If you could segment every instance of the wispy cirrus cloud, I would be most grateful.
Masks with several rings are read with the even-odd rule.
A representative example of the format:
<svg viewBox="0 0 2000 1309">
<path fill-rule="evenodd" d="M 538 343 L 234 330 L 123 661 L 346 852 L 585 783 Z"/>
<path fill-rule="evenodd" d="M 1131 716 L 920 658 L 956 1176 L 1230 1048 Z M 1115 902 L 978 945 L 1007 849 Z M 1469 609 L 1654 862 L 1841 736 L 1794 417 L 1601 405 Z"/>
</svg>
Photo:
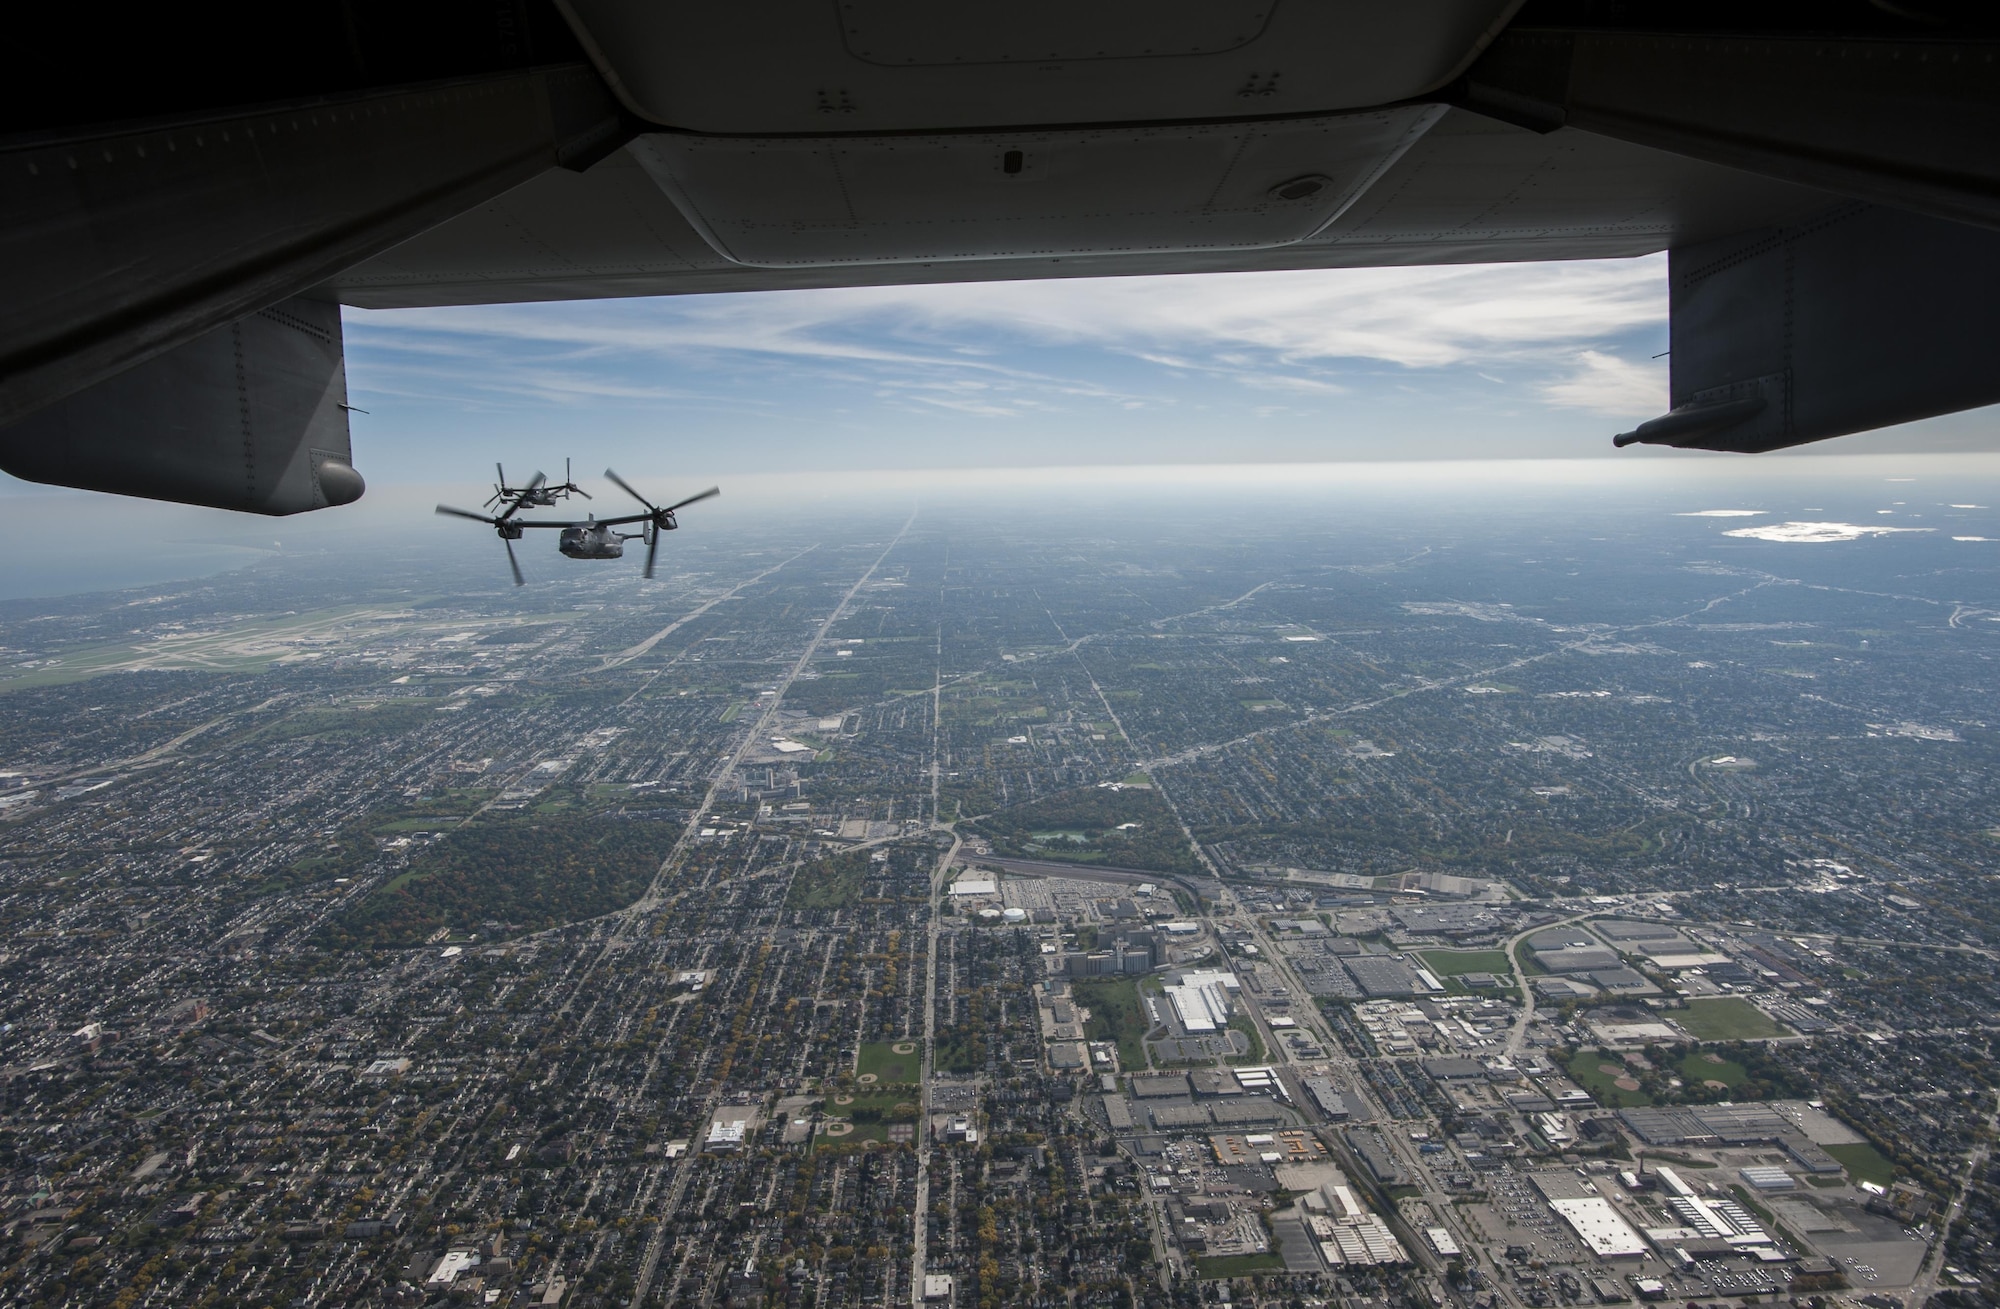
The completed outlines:
<svg viewBox="0 0 2000 1309">
<path fill-rule="evenodd" d="M 926 333 L 978 327 L 1057 344 L 1095 344 L 1151 356 L 1251 348 L 1266 357 L 1289 362 L 1366 359 L 1415 368 L 1518 359 L 1552 345 L 1598 342 L 1665 320 L 1664 258 L 1574 263 L 1385 268 L 1007 283 L 968 287 L 871 288 L 832 293 L 862 312 L 884 312 Z"/>
<path fill-rule="evenodd" d="M 358 311 L 359 321 L 539 339 L 585 347 L 640 348 L 701 346 L 887 360 L 939 357 L 933 348 L 920 353 L 844 339 L 827 330 L 864 323 L 924 331 L 978 324 L 1052 341 L 1173 341 L 1252 345 L 1300 357 L 1369 357 L 1415 366 L 1453 362 L 1498 349 L 1598 337 L 1663 319 L 1665 260 L 1652 258 L 1551 263 L 1378 268 L 845 288 L 545 305 Z M 659 313 L 631 316 L 614 311 L 637 303 L 658 307 Z"/>
<path fill-rule="evenodd" d="M 1668 370 L 1651 360 L 1640 362 L 1589 349 L 1576 353 L 1573 369 L 1565 376 L 1542 384 L 1539 389 L 1544 400 L 1551 405 L 1607 414 L 1654 413 L 1668 408 Z"/>
<path fill-rule="evenodd" d="M 989 373 L 1031 384 L 1070 380 L 1009 360 L 1019 347 L 1085 347 L 1175 369 L 1262 379 L 1268 384 L 1342 394 L 1341 384 L 1298 371 L 1337 361 L 1384 363 L 1410 369 L 1548 362 L 1553 348 L 1582 369 L 1546 388 L 1551 402 L 1578 408 L 1619 403 L 1642 373 L 1600 348 L 1613 338 L 1658 324 L 1665 313 L 1663 259 L 1551 264 L 1396 268 L 836 289 L 572 304 L 362 312 L 352 317 L 362 339 L 384 343 L 444 337 L 539 348 L 569 367 L 621 357 L 731 355 L 779 358 L 848 370 Z"/>
<path fill-rule="evenodd" d="M 347 313 L 351 381 L 360 395 L 379 397 L 405 431 L 427 426 L 484 445 L 516 441 L 525 452 L 557 430 L 603 445 L 656 439 L 667 431 L 691 457 L 710 450 L 723 467 L 751 458 L 885 466 L 1176 459 L 1426 458 L 1491 452 L 1496 441 L 1528 441 L 1537 452 L 1573 452 L 1627 422 L 1660 412 L 1663 369 L 1647 357 L 1660 348 L 1667 303 L 1664 258 L 1589 262 L 1389 268 L 879 287 Z"/>
</svg>

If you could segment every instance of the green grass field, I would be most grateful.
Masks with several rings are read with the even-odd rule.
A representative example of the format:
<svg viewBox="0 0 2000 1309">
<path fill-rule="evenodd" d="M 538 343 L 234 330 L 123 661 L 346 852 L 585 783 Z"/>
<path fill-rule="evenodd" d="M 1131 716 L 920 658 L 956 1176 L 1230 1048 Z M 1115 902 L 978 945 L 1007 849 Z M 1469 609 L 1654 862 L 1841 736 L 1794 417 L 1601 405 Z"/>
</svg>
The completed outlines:
<svg viewBox="0 0 2000 1309">
<path fill-rule="evenodd" d="M 865 1086 L 915 1084 L 920 1080 L 922 1065 L 921 1043 L 913 1039 L 908 1041 L 862 1043 L 856 1069 L 858 1078 L 873 1079 L 860 1083 Z"/>
<path fill-rule="evenodd" d="M 868 1086 L 829 1095 L 824 1104 L 826 1121 L 815 1141 L 815 1148 L 836 1148 L 870 1141 L 886 1143 L 890 1140 L 889 1129 L 899 1123 L 914 1123 L 919 1115 L 919 1098 L 913 1087 L 903 1086 L 882 1091 Z"/>
<path fill-rule="evenodd" d="M 1442 981 L 1448 994 L 1519 997 L 1519 990 L 1512 984 L 1512 973 L 1508 958 L 1504 950 L 1438 950 L 1418 952 L 1418 958 Z M 1469 973 L 1490 973 L 1500 982 L 1497 987 L 1475 990 L 1464 983 L 1463 976 Z"/>
<path fill-rule="evenodd" d="M 1871 1182 L 1886 1187 L 1893 1181 L 1894 1165 L 1871 1144 L 1863 1142 L 1854 1144 L 1825 1146 L 1826 1151 L 1842 1163 L 1853 1180 Z"/>
<path fill-rule="evenodd" d="M 1678 1024 L 1699 1040 L 1744 1040 L 1778 1036 L 1785 1032 L 1782 1027 L 1741 997 L 1690 1000 L 1687 1010 L 1670 1015 Z"/>
<path fill-rule="evenodd" d="M 814 1149 L 835 1149 L 859 1145 L 866 1142 L 887 1143 L 887 1125 L 879 1123 L 859 1125 L 829 1119 L 821 1128 L 820 1133 L 814 1140 Z"/>
<path fill-rule="evenodd" d="M 1653 1102 L 1651 1096 L 1641 1090 L 1619 1088 L 1616 1084 L 1618 1077 L 1626 1075 L 1621 1061 L 1615 1056 L 1592 1050 L 1580 1052 L 1572 1057 L 1567 1067 L 1570 1076 L 1587 1090 L 1603 1105 L 1610 1107 L 1649 1107 Z M 1609 1067 L 1614 1067 L 1619 1071 L 1604 1071 Z"/>
<path fill-rule="evenodd" d="M 1120 1064 L 1124 1070 L 1143 1070 L 1147 1065 L 1142 1039 L 1150 1025 L 1138 996 L 1138 988 L 1135 980 L 1077 982 L 1072 989 L 1075 1001 L 1091 1011 L 1085 1031 L 1087 1039 L 1113 1041 L 1117 1044 Z"/>
<path fill-rule="evenodd" d="M 1283 1256 L 1274 1251 L 1262 1254 L 1209 1257 L 1196 1257 L 1197 1276 L 1204 1279 L 1232 1278 L 1267 1272 L 1284 1272 L 1285 1266 Z"/>
<path fill-rule="evenodd" d="M 1467 973 L 1479 972 L 1490 973 L 1502 978 L 1511 978 L 1511 965 L 1504 950 L 1439 950 L 1418 952 L 1428 968 L 1441 978 L 1454 977 Z"/>
<path fill-rule="evenodd" d="M 785 907 L 792 909 L 839 909 L 851 905 L 859 896 L 869 865 L 865 852 L 852 852 L 808 861 L 797 870 L 785 897 Z"/>
<path fill-rule="evenodd" d="M 1695 1052 L 1686 1056 L 1679 1065 L 1681 1076 L 1690 1083 L 1697 1084 L 1708 1081 L 1718 1081 L 1733 1089 L 1748 1079 L 1747 1071 L 1741 1064 L 1710 1053 Z"/>
</svg>

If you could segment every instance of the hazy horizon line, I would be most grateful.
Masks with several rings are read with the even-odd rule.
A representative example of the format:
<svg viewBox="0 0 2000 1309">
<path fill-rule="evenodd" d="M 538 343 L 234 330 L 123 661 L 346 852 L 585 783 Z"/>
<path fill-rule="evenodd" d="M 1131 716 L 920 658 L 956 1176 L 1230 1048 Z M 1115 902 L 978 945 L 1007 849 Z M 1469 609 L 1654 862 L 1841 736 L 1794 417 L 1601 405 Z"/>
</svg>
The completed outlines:
<svg viewBox="0 0 2000 1309">
<path fill-rule="evenodd" d="M 1793 478 L 1805 472 L 1866 474 L 1901 465 L 1922 465 L 1914 471 L 1935 475 L 1948 468 L 2000 476 L 2000 451 L 1843 452 L 1802 447 L 1753 456 L 1701 451 L 1655 450 L 1574 456 L 1496 454 L 1482 457 L 1187 460 L 862 467 L 710 468 L 676 471 L 629 464 L 618 471 L 629 481 L 681 483 L 725 478 L 771 488 L 805 478 L 819 485 L 829 478 L 902 483 L 1075 480 L 1172 482 L 1221 476 L 1246 485 L 1265 479 L 1315 473 L 1328 478 L 1360 475 L 1379 481 L 1418 475 L 1431 479 L 1448 468 L 1468 473 L 1569 474 L 1563 481 L 1583 481 L 1639 475 L 1668 482 L 1685 473 L 1701 480 L 1757 479 L 1774 472 Z M 47 500 L 85 497 L 108 505 L 148 505 L 228 515 L 231 520 L 282 522 L 324 518 L 341 510 L 323 510 L 287 519 L 271 519 L 31 482 L 0 474 L 0 498 Z M 492 483 L 483 470 L 465 478 L 373 480 L 356 510 L 390 495 L 432 494 Z M 576 470 L 574 475 L 587 482 L 601 481 L 601 472 Z"/>
</svg>

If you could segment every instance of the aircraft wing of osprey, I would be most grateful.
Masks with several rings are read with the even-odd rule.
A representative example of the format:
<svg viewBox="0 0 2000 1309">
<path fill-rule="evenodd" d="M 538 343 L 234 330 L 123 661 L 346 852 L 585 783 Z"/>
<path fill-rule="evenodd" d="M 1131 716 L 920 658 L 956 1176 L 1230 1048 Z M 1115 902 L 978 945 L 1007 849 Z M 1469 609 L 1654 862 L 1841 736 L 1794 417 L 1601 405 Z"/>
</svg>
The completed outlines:
<svg viewBox="0 0 2000 1309">
<path fill-rule="evenodd" d="M 1619 440 L 1759 452 L 2000 401 L 1990 350 L 2000 317 L 2000 15 L 1965 0 L 1709 0 L 1019 0 L 1007 6 L 886 0 L 783 0 L 733 5 L 584 0 L 402 6 L 341 0 L 234 4 L 104 17 L 82 7 L 38 6 L 21 18 L 11 48 L 0 186 L 0 468 L 34 480 L 281 515 L 351 501 L 363 491 L 349 445 L 339 309 L 911 283 L 1670 254 L 1671 409 Z"/>
</svg>

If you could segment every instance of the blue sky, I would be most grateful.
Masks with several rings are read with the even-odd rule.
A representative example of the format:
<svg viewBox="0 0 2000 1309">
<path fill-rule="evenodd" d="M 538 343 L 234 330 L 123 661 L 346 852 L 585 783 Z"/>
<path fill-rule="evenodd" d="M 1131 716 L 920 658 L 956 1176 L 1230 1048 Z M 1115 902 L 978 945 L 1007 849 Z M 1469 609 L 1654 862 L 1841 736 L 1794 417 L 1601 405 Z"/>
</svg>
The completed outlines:
<svg viewBox="0 0 2000 1309">
<path fill-rule="evenodd" d="M 1608 449 L 1608 435 L 1665 407 L 1665 260 L 1181 276 L 835 290 L 403 311 L 347 311 L 350 388 L 370 415 L 355 418 L 357 460 L 371 477 L 425 481 L 461 475 L 466 461 L 617 463 L 723 474 L 781 469 L 936 468 L 1094 464 L 1572 456 Z"/>
<path fill-rule="evenodd" d="M 1667 407 L 1666 258 L 893 287 L 346 313 L 350 373 L 357 463 L 376 484 L 455 480 L 499 457 L 513 464 L 621 468 L 709 477 L 756 472 L 1358 460 L 1613 457 L 1608 438 Z M 1849 453 L 2000 448 L 1992 410 L 1842 442 Z M 1617 457 L 1701 457 L 1639 450 Z"/>
</svg>

